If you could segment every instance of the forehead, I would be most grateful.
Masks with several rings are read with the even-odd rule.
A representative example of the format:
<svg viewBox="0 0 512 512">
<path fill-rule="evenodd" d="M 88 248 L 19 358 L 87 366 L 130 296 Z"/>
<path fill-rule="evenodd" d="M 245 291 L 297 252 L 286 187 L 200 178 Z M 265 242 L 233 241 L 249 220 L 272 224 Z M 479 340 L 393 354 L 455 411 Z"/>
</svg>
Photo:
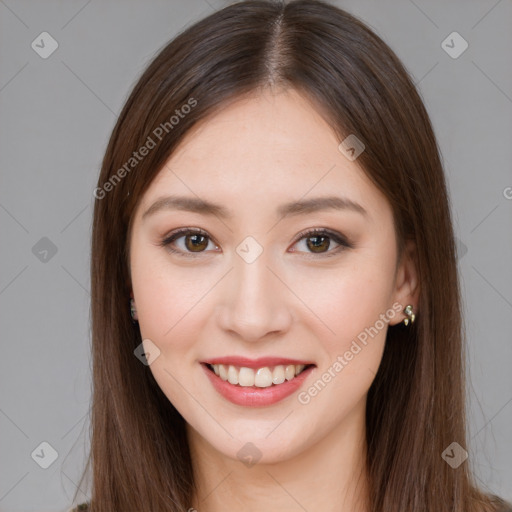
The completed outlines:
<svg viewBox="0 0 512 512">
<path fill-rule="evenodd" d="M 188 133 L 157 175 L 146 192 L 142 202 L 144 210 L 154 201 L 166 194 L 187 195 L 229 205 L 231 211 L 242 214 L 246 210 L 252 214 L 262 208 L 273 207 L 301 198 L 338 195 L 361 204 L 371 215 L 388 208 L 387 201 L 355 161 L 348 160 L 338 148 L 340 142 L 332 129 L 311 103 L 296 91 L 290 89 L 274 93 L 269 91 L 256 93 L 233 102 L 200 122 Z"/>
</svg>

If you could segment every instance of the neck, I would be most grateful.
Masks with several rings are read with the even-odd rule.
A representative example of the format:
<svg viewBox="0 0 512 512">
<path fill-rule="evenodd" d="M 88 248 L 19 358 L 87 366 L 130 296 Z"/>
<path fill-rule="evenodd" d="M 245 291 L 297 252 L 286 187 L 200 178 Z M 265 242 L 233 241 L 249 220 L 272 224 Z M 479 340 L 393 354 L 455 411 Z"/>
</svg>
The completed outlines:
<svg viewBox="0 0 512 512">
<path fill-rule="evenodd" d="M 249 467 L 220 453 L 194 430 L 187 426 L 197 492 L 193 496 L 193 508 L 200 512 L 217 512 L 240 509 L 249 512 L 265 510 L 278 510 L 282 512 L 322 510 L 322 512 L 368 512 L 368 488 L 366 460 L 365 412 L 363 402 L 357 409 L 352 411 L 352 415 L 320 441 L 290 458 L 273 464 L 256 464 Z"/>
</svg>

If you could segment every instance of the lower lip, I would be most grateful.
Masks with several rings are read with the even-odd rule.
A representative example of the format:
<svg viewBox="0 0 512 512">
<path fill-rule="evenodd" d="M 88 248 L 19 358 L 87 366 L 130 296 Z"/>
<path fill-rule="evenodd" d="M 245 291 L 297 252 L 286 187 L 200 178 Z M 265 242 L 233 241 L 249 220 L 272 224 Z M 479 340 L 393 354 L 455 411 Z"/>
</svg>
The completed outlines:
<svg viewBox="0 0 512 512">
<path fill-rule="evenodd" d="M 201 365 L 213 386 L 224 398 L 237 405 L 257 407 L 262 406 L 266 406 L 274 404 L 289 396 L 300 388 L 303 383 L 315 366 L 311 366 L 289 381 L 285 380 L 282 384 L 274 385 L 264 388 L 260 388 L 255 386 L 249 387 L 243 387 L 238 385 L 234 385 L 222 379 L 206 366 L 203 362 Z"/>
</svg>

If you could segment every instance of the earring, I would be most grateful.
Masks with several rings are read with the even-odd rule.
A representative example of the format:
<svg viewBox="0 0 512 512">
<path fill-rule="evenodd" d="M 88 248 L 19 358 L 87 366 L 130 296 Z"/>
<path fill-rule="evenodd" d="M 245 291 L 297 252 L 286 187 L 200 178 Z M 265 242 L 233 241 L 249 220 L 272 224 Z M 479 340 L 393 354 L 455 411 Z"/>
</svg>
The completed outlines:
<svg viewBox="0 0 512 512">
<path fill-rule="evenodd" d="M 130 301 L 130 310 L 133 323 L 134 323 L 138 320 L 137 316 L 137 312 L 135 307 L 135 303 L 133 298 L 131 298 Z"/>
<path fill-rule="evenodd" d="M 404 312 L 407 316 L 408 318 L 403 319 L 403 323 L 407 326 L 409 323 L 414 323 L 416 315 L 413 312 L 413 306 L 409 304 L 405 307 Z"/>
</svg>

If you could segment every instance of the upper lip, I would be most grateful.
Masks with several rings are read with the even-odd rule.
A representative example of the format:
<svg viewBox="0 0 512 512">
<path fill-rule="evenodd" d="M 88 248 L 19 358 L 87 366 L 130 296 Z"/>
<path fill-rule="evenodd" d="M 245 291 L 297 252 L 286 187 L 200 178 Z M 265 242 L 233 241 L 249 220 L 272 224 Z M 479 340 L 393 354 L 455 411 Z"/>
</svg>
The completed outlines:
<svg viewBox="0 0 512 512">
<path fill-rule="evenodd" d="M 309 365 L 314 364 L 313 362 L 281 357 L 264 357 L 253 359 L 237 356 L 227 356 L 223 357 L 217 357 L 203 361 L 203 363 L 212 365 L 217 364 L 231 365 L 241 367 L 245 367 L 255 369 L 266 367 L 271 367 L 281 365 Z"/>
</svg>

